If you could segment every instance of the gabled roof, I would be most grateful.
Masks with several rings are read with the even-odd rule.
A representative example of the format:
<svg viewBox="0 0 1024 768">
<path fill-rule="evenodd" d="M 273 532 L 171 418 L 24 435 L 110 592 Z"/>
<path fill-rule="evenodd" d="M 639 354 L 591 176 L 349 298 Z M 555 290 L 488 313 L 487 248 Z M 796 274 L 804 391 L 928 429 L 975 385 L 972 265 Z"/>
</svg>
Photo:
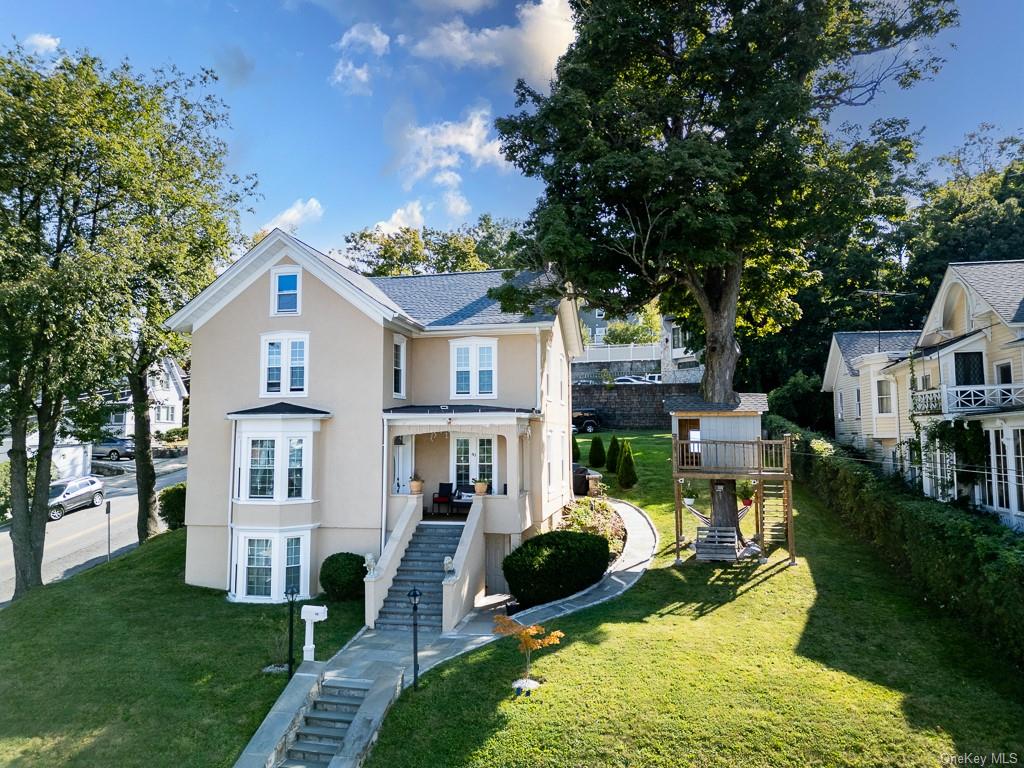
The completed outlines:
<svg viewBox="0 0 1024 768">
<path fill-rule="evenodd" d="M 540 322 L 554 321 L 557 305 L 535 307 L 532 314 L 503 311 L 499 302 L 488 297 L 488 290 L 505 285 L 504 270 L 481 271 L 371 278 L 371 282 L 425 328 Z M 522 272 L 513 279 L 512 283 L 521 287 L 547 285 L 551 279 L 548 275 L 538 272 Z"/>
<path fill-rule="evenodd" d="M 767 395 L 763 393 L 738 393 L 739 403 L 708 402 L 698 393 L 689 393 L 665 397 L 664 402 L 665 408 L 669 413 L 684 412 L 719 412 L 726 413 L 730 412 L 743 413 L 755 412 L 760 414 L 768 411 L 768 402 Z"/>
<path fill-rule="evenodd" d="M 331 415 L 329 411 L 323 410 L 283 401 L 262 406 L 227 413 L 228 418 L 235 417 L 290 417 L 313 418 L 325 418 Z"/>
<path fill-rule="evenodd" d="M 858 376 L 858 369 L 853 365 L 853 361 L 864 355 L 879 352 L 888 352 L 909 353 L 915 346 L 920 335 L 920 331 L 912 330 L 891 330 L 887 331 L 869 331 L 835 332 L 833 337 L 846 365 L 849 375 Z"/>
<path fill-rule="evenodd" d="M 957 262 L 949 263 L 949 269 L 978 294 L 1006 324 L 1024 324 L 1024 260 L 999 261 Z"/>
</svg>

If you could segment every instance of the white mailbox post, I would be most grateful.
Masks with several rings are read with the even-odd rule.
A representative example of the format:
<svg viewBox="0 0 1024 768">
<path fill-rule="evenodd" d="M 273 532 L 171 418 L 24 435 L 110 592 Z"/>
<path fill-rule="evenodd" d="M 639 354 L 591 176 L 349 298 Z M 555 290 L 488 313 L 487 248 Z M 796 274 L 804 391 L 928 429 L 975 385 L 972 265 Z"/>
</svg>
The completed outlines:
<svg viewBox="0 0 1024 768">
<path fill-rule="evenodd" d="M 301 612 L 301 617 L 305 624 L 305 640 L 303 648 L 303 661 L 309 661 L 314 660 L 314 653 L 315 649 L 314 640 L 314 624 L 327 619 L 327 606 L 319 606 L 307 605 L 302 607 Z"/>
</svg>

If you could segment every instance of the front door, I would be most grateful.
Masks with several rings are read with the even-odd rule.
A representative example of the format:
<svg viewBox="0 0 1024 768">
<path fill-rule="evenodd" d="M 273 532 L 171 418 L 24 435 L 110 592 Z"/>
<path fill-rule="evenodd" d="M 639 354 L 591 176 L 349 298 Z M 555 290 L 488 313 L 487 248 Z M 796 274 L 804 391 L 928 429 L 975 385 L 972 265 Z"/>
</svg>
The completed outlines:
<svg viewBox="0 0 1024 768">
<path fill-rule="evenodd" d="M 495 470 L 495 455 L 496 439 L 490 436 L 464 436 L 456 435 L 452 442 L 452 480 L 456 487 L 470 485 L 477 480 L 491 482 L 491 493 L 496 493 L 497 477 Z"/>
<path fill-rule="evenodd" d="M 392 471 L 393 475 L 392 491 L 396 494 L 406 494 L 410 493 L 409 481 L 413 472 L 412 443 L 413 438 L 409 436 L 399 436 L 394 439 L 392 458 Z"/>
</svg>

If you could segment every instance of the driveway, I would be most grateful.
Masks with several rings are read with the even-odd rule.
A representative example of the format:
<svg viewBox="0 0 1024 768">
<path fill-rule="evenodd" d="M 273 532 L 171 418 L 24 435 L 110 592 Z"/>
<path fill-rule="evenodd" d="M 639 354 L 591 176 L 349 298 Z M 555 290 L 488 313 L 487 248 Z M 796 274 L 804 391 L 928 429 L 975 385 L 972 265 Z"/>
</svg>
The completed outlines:
<svg viewBox="0 0 1024 768">
<path fill-rule="evenodd" d="M 69 514 L 60 520 L 47 524 L 42 572 L 44 583 L 53 582 L 105 561 L 107 553 L 107 523 L 104 504 L 97 508 L 85 508 Z M 122 554 L 137 546 L 136 520 L 137 510 L 135 474 L 103 478 L 107 497 L 111 503 L 111 556 Z M 9 526 L 0 530 L 0 608 L 12 599 L 15 584 L 13 552 Z M 186 480 L 186 468 L 181 468 L 157 477 L 157 489 Z"/>
</svg>

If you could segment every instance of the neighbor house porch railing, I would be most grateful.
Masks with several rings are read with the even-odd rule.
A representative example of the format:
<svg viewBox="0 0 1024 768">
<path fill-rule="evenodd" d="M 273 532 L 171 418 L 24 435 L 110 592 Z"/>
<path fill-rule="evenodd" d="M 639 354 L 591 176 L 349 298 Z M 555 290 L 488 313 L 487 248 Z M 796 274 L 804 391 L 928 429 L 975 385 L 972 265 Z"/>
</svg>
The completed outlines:
<svg viewBox="0 0 1024 768">
<path fill-rule="evenodd" d="M 968 385 L 947 387 L 911 393 L 912 408 L 914 413 L 961 413 L 979 410 L 1018 408 L 1024 408 L 1024 384 L 992 384 L 990 385 Z"/>
<path fill-rule="evenodd" d="M 790 458 L 790 443 L 788 439 L 778 440 L 727 441 L 723 440 L 692 440 L 676 439 L 673 452 L 673 464 L 676 475 L 770 475 L 787 476 L 791 473 Z"/>
</svg>

